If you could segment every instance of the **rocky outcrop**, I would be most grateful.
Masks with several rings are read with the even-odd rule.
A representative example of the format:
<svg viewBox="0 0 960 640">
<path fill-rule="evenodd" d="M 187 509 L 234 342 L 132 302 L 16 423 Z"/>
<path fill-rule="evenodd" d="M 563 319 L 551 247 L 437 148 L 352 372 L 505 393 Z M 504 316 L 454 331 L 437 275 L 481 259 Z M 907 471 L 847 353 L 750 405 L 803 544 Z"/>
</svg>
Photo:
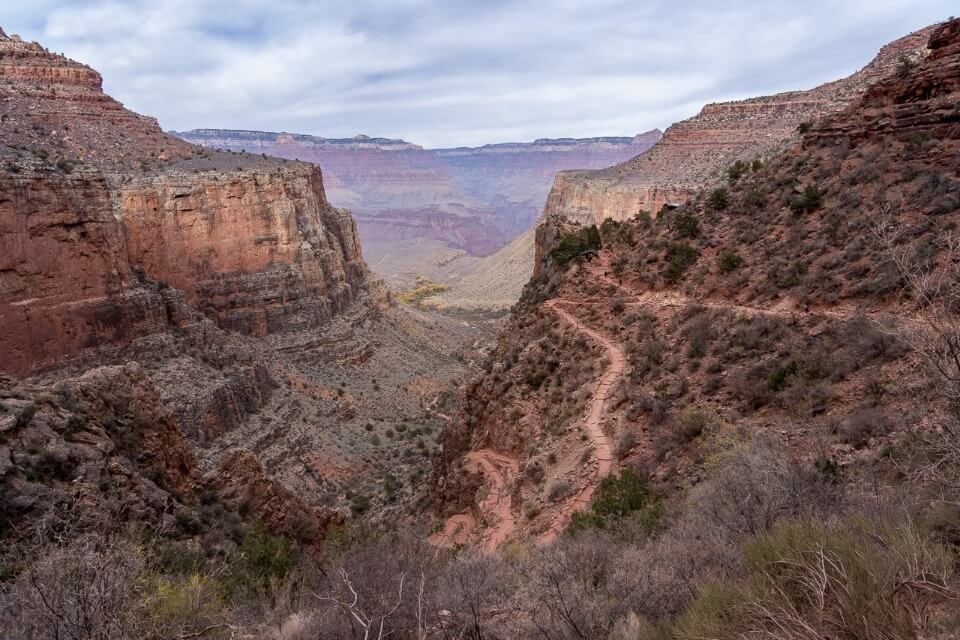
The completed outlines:
<svg viewBox="0 0 960 640">
<path fill-rule="evenodd" d="M 354 224 L 348 212 L 335 209 L 326 202 L 319 168 L 303 165 L 256 168 L 226 172 L 213 171 L 197 175 L 173 170 L 140 178 L 118 187 L 119 210 L 131 262 L 141 266 L 151 277 L 187 292 L 189 300 L 227 330 L 258 336 L 285 330 L 318 327 L 352 306 L 366 290 L 368 274 L 362 258 Z"/>
<path fill-rule="evenodd" d="M 343 523 L 342 516 L 329 509 L 312 506 L 278 483 L 268 478 L 259 462 L 253 454 L 243 449 L 233 449 L 224 455 L 215 473 L 211 475 L 210 484 L 225 502 L 242 507 L 276 533 L 282 533 L 309 546 L 319 547 L 326 531 L 331 525 Z"/>
<path fill-rule="evenodd" d="M 50 52 L 37 43 L 27 43 L 14 36 L 0 36 L 0 107 L 3 111 L 2 142 L 30 153 L 42 154 L 54 161 L 85 161 L 118 169 L 131 170 L 195 156 L 195 147 L 162 132 L 156 119 L 134 113 L 102 91 L 102 79 L 99 73 L 87 66 Z"/>
<path fill-rule="evenodd" d="M 956 96 L 960 88 L 960 21 L 954 20 L 939 27 L 930 37 L 928 55 L 922 64 L 906 64 L 897 74 L 873 85 L 864 95 L 862 101 L 836 116 L 821 122 L 803 137 L 807 145 L 823 146 L 845 142 L 852 146 L 880 137 L 895 135 L 909 142 L 914 160 L 922 162 L 941 161 L 945 158 L 941 150 L 926 143 L 933 140 L 948 141 L 960 138 L 960 116 L 956 104 Z"/>
<path fill-rule="evenodd" d="M 68 520 L 75 526 L 102 526 L 131 521 L 158 522 L 167 509 L 171 492 L 190 493 L 201 478 L 191 445 L 179 429 L 174 417 L 164 406 L 141 365 L 131 364 L 93 369 L 79 377 L 60 381 L 55 387 L 19 385 L 0 378 L 0 501 L 4 514 L 0 536 L 8 535 L 7 526 L 25 536 L 31 526 L 56 528 Z"/>
<path fill-rule="evenodd" d="M 0 370 L 18 374 L 50 366 L 84 349 L 126 341 L 137 336 L 167 329 L 167 316 L 164 303 L 156 293 L 141 288 L 131 274 L 124 239 L 111 207 L 109 187 L 101 173 L 87 166 L 65 174 L 36 162 L 7 155 L 6 167 L 0 174 L 0 353 Z"/>
<path fill-rule="evenodd" d="M 477 255 L 490 254 L 530 227 L 539 212 L 555 172 L 561 169 L 606 167 L 649 148 L 661 135 L 657 129 L 631 138 L 544 139 L 529 143 L 494 144 L 476 148 L 426 149 L 404 141 L 363 136 L 347 139 L 330 139 L 298 134 L 203 129 L 175 134 L 186 140 L 214 148 L 260 152 L 279 157 L 314 162 L 324 167 L 330 201 L 353 210 L 364 242 L 386 242 L 414 238 L 434 238 Z"/>
<path fill-rule="evenodd" d="M 648 151 L 621 164 L 600 171 L 558 173 L 547 200 L 545 213 L 559 214 L 582 223 L 629 219 L 642 210 L 655 215 L 665 203 L 684 203 L 702 184 L 737 160 L 763 158 L 799 139 L 798 127 L 804 123 L 813 123 L 857 100 L 871 84 L 893 73 L 904 59 L 915 60 L 923 55 L 931 27 L 909 35 L 885 46 L 869 64 L 849 77 L 806 91 L 796 91 L 735 102 L 708 104 L 697 116 L 670 126 L 661 140 Z"/>
</svg>

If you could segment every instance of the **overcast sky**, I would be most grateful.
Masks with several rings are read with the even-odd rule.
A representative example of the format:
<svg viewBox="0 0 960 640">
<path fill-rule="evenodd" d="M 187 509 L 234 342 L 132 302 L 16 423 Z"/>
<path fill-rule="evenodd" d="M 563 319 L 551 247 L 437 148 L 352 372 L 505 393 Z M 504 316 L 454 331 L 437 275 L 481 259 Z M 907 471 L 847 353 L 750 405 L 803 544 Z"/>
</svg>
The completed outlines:
<svg viewBox="0 0 960 640">
<path fill-rule="evenodd" d="M 133 110 L 158 117 L 164 129 L 238 128 L 309 133 L 327 137 L 347 137 L 357 134 L 402 138 L 431 147 L 531 140 L 540 137 L 631 135 L 694 115 L 704 103 L 805 88 L 847 75 L 868 62 L 882 44 L 955 13 L 957 0 L 784 1 L 588 0 L 517 1 L 495 0 L 133 0 L 1 0 L 0 26 L 99 69 L 107 91 Z"/>
</svg>

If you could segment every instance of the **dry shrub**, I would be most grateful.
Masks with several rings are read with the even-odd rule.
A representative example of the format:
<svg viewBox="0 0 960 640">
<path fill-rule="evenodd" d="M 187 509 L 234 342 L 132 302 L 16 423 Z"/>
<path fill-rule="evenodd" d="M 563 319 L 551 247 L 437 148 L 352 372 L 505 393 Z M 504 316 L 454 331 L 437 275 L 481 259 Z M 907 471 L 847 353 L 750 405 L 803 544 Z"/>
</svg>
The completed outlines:
<svg viewBox="0 0 960 640">
<path fill-rule="evenodd" d="M 3 592 L 0 601 L 3 623 L 1 630 L 5 637 L 27 640 L 46 638 L 88 639 L 113 638 L 121 639 L 139 637 L 134 607 L 137 602 L 138 582 L 144 570 L 144 560 L 138 549 L 129 543 L 93 537 L 84 537 L 67 546 L 43 548 L 39 559 L 29 565 Z"/>
<path fill-rule="evenodd" d="M 891 421 L 886 411 L 875 407 L 862 407 L 855 410 L 840 422 L 837 428 L 838 434 L 843 441 L 857 448 L 864 446 L 873 437 L 880 436 L 888 433 L 891 427 Z"/>
<path fill-rule="evenodd" d="M 933 607 L 956 597 L 950 586 L 953 575 L 953 559 L 949 551 L 926 536 L 908 516 L 874 518 L 860 516 L 836 519 L 825 524 L 812 520 L 783 521 L 769 532 L 754 537 L 744 545 L 746 578 L 734 586 L 706 588 L 675 628 L 676 638 L 743 637 L 783 640 L 813 640 L 825 638 L 856 638 L 866 640 L 912 640 L 925 635 Z"/>
</svg>

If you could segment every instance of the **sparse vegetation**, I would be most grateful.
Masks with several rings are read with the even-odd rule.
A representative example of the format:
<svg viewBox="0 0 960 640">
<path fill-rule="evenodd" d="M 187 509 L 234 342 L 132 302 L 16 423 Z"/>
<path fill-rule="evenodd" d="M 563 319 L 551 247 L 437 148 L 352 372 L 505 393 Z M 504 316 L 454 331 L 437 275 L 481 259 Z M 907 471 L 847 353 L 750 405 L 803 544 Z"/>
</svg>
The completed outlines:
<svg viewBox="0 0 960 640">
<path fill-rule="evenodd" d="M 397 300 L 402 303 L 407 304 L 413 304 L 418 303 L 429 297 L 443 292 L 449 290 L 449 286 L 442 284 L 433 282 L 430 278 L 421 275 L 416 278 L 415 285 L 413 288 L 397 295 Z"/>
</svg>

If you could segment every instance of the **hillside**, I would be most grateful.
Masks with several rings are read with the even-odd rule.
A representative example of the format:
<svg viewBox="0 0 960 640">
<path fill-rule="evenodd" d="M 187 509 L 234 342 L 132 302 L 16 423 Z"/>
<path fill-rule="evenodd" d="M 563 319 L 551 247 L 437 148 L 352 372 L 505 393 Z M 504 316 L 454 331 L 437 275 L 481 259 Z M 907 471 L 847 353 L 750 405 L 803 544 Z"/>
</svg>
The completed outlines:
<svg viewBox="0 0 960 640">
<path fill-rule="evenodd" d="M 632 470 L 648 482 L 649 491 L 673 504 L 712 477 L 711 458 L 725 455 L 737 442 L 760 441 L 802 468 L 839 473 L 854 494 L 908 466 L 913 432 L 937 432 L 952 414 L 942 379 L 955 365 L 930 346 L 954 322 L 935 315 L 944 304 L 951 315 L 955 286 L 951 234 L 960 217 L 960 127 L 956 107 L 960 89 L 960 23 L 955 21 L 930 29 L 929 53 L 862 91 L 861 99 L 810 128 L 799 143 L 763 162 L 735 164 L 708 189 L 695 192 L 684 205 L 599 226 L 599 259 L 574 258 L 589 244 L 582 221 L 552 214 L 536 232 L 538 269 L 503 333 L 482 377 L 469 386 L 435 463 L 435 497 L 449 516 L 446 539 L 494 548 L 511 539 L 553 541 L 590 503 L 605 477 L 618 469 Z M 495 460 L 497 471 L 481 463 Z"/>
<path fill-rule="evenodd" d="M 799 125 L 812 123 L 856 100 L 870 84 L 894 71 L 904 55 L 909 61 L 920 56 L 930 32 L 929 28 L 909 35 L 883 47 L 875 58 L 863 68 L 850 76 L 806 91 L 796 91 L 734 102 L 708 104 L 694 117 L 671 125 L 660 140 L 647 151 L 616 165 L 592 171 L 559 171 L 555 177 L 542 211 L 541 221 L 555 214 L 582 223 L 629 219 L 642 210 L 655 215 L 665 204 L 679 204 L 687 200 L 704 181 L 714 178 L 733 161 L 766 157 L 797 140 Z M 515 247 L 487 257 L 471 268 L 470 280 L 452 282 L 452 291 L 443 296 L 441 304 L 469 301 L 472 306 L 498 305 L 498 299 L 487 296 L 480 282 L 504 282 L 511 294 L 518 293 L 533 271 L 533 263 L 516 261 L 514 257 L 522 253 L 534 255 L 533 247 Z"/>
</svg>

